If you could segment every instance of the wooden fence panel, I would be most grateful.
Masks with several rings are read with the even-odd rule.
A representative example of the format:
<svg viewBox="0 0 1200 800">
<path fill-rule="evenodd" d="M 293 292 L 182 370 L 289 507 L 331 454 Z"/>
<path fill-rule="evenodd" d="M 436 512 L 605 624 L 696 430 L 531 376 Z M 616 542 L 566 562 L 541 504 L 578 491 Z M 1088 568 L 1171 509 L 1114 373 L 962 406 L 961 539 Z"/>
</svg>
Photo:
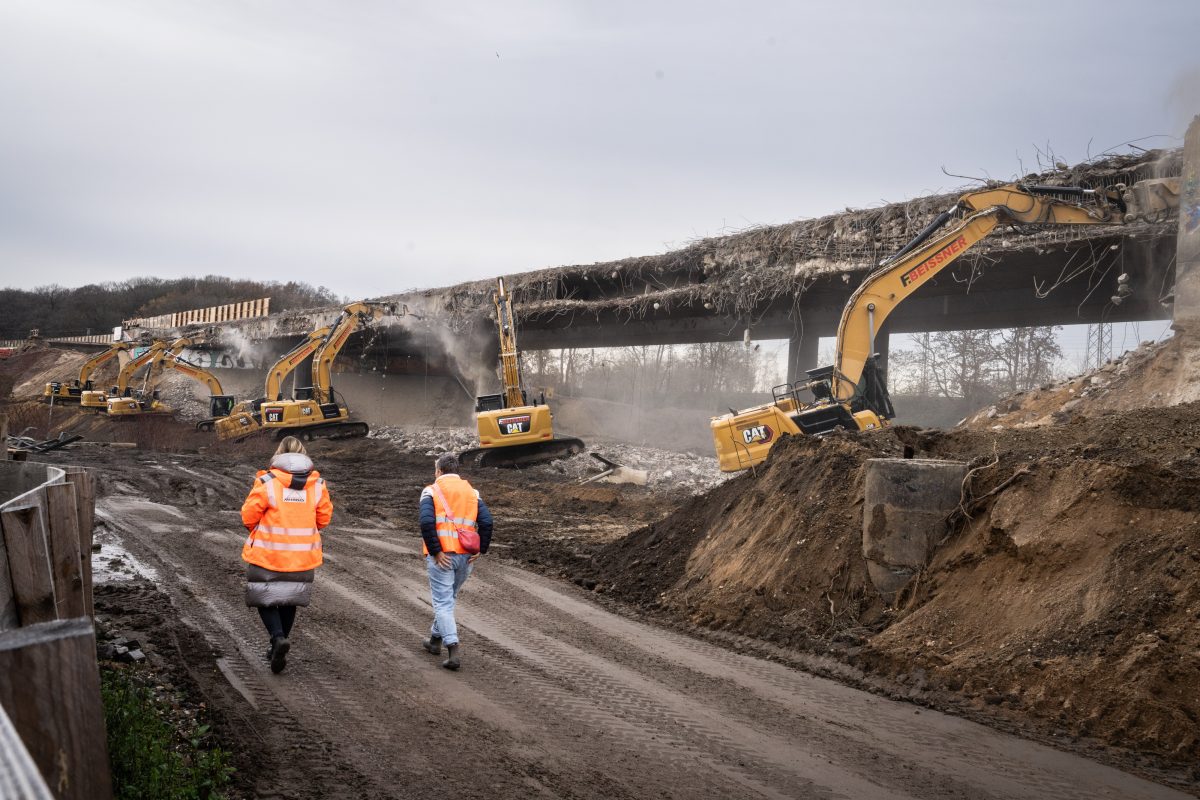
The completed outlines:
<svg viewBox="0 0 1200 800">
<path fill-rule="evenodd" d="M 34 625 L 0 634 L 0 674 L 8 677 L 0 683 L 0 701 L 50 789 L 59 800 L 108 800 L 112 797 L 92 621 L 82 618 Z"/>
<path fill-rule="evenodd" d="M 0 632 L 18 627 L 20 623 L 17 603 L 10 574 L 9 562 L 2 535 L 0 535 Z"/>
<path fill-rule="evenodd" d="M 82 576 L 78 512 L 74 485 L 70 482 L 46 487 L 47 541 L 56 601 L 57 616 L 60 620 L 87 616 Z"/>
<path fill-rule="evenodd" d="M 92 575 L 92 553 L 95 512 L 95 483 L 92 473 L 81 467 L 65 467 L 67 480 L 75 487 L 75 497 L 78 515 L 77 523 L 84 608 L 87 616 L 94 617 L 94 609 Z"/>
<path fill-rule="evenodd" d="M 23 626 L 57 619 L 54 589 L 43 523 L 43 508 L 40 504 L 27 507 L 0 512 L 0 522 L 9 563 L 9 569 L 20 622 Z"/>
</svg>

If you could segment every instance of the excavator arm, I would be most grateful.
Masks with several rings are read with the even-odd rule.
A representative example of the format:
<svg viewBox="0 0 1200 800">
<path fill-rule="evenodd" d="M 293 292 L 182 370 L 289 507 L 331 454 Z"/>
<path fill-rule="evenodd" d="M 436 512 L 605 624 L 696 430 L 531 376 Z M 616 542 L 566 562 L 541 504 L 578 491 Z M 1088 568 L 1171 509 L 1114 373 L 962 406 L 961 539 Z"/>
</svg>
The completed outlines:
<svg viewBox="0 0 1200 800">
<path fill-rule="evenodd" d="M 393 304 L 364 301 L 345 306 L 327 338 L 319 344 L 314 354 L 312 366 L 313 394 L 315 400 L 322 404 L 333 402 L 332 371 L 333 362 L 346 343 L 349 337 L 358 327 L 397 313 L 397 306 Z"/>
<path fill-rule="evenodd" d="M 109 349 L 93 357 L 84 363 L 80 370 L 77 382 L 78 387 L 89 388 L 90 378 L 95 369 L 116 357 L 122 352 L 128 351 L 132 346 L 129 342 L 116 342 Z"/>
<path fill-rule="evenodd" d="M 164 368 L 179 372 L 205 385 L 212 395 L 223 395 L 222 387 L 218 379 L 211 373 L 182 359 L 177 355 L 162 362 Z"/>
<path fill-rule="evenodd" d="M 141 368 L 151 364 L 162 357 L 168 346 L 166 342 L 156 341 L 142 354 L 126 363 L 118 373 L 117 382 L 114 387 L 113 394 L 117 396 L 124 396 L 128 390 L 129 385 L 132 379 Z"/>
<path fill-rule="evenodd" d="M 164 368 L 179 372 L 205 385 L 210 392 L 209 405 L 209 418 L 197 423 L 197 429 L 203 431 L 211 430 L 217 420 L 229 416 L 234 408 L 235 398 L 230 395 L 224 395 L 220 380 L 209 371 L 184 360 L 177 353 L 162 362 Z"/>
<path fill-rule="evenodd" d="M 517 407 L 525 405 L 525 397 L 521 384 L 516 334 L 510 297 L 506 291 L 503 278 L 499 278 L 497 291 L 493 295 L 499 339 L 503 391 L 506 407 Z"/>
<path fill-rule="evenodd" d="M 265 385 L 264 398 L 268 400 L 283 400 L 282 387 L 288 376 L 292 374 L 302 363 L 318 349 L 333 329 L 329 326 L 325 326 L 315 330 L 308 335 L 306 339 L 283 356 L 273 364 L 267 375 Z"/>
</svg>

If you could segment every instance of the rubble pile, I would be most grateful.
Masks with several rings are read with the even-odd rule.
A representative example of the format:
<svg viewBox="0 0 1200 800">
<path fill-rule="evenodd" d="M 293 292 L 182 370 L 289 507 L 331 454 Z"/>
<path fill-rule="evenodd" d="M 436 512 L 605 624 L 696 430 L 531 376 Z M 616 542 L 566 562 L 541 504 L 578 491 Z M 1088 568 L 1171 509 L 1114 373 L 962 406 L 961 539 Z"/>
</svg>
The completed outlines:
<svg viewBox="0 0 1200 800">
<path fill-rule="evenodd" d="M 620 465 L 648 472 L 648 487 L 684 490 L 691 493 L 704 491 L 724 481 L 728 476 L 720 471 L 715 458 L 614 442 L 589 443 L 588 451 L 572 457 L 525 468 L 521 471 L 548 478 L 557 477 L 575 481 L 583 481 L 603 471 L 604 465 L 589 454 L 595 452 Z M 386 426 L 373 429 L 371 436 L 389 441 L 402 450 L 434 457 L 446 452 L 457 453 L 478 446 L 477 431 L 466 427 L 402 427 Z"/>
<path fill-rule="evenodd" d="M 1161 342 L 1145 342 L 1137 349 L 1128 351 L 1093 371 L 1011 395 L 963 420 L 959 427 L 978 429 L 1035 428 L 1060 424 L 1081 416 L 1094 416 L 1107 412 L 1161 407 L 1200 399 L 1200 381 L 1196 373 L 1196 344 L 1184 337 L 1173 337 Z"/>
</svg>

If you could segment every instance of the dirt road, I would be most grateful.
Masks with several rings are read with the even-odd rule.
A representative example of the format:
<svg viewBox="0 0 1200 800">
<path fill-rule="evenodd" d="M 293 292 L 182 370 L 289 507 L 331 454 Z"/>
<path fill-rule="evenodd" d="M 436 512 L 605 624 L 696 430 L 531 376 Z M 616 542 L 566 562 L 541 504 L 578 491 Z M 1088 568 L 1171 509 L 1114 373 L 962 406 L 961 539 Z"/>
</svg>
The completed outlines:
<svg viewBox="0 0 1200 800">
<path fill-rule="evenodd" d="M 245 474 L 206 467 L 199 458 L 141 459 L 133 469 L 99 466 L 105 493 L 99 505 L 103 542 L 117 542 L 152 570 L 174 606 L 160 614 L 187 624 L 164 634 L 184 641 L 191 672 L 212 707 L 230 721 L 245 750 L 242 770 L 255 796 L 286 798 L 434 797 L 663 798 L 1166 798 L 1187 796 L 1098 764 L 962 720 L 858 691 L 778 664 L 735 653 L 609 612 L 580 590 L 525 571 L 498 557 L 484 557 L 462 596 L 463 670 L 449 674 L 417 646 L 431 619 L 424 573 L 413 534 L 385 520 L 359 520 L 343 509 L 326 535 L 326 564 L 319 573 L 314 606 L 301 612 L 287 672 L 272 676 L 264 660 L 265 639 L 255 614 L 243 605 L 239 526 L 234 502 L 245 493 Z"/>
</svg>

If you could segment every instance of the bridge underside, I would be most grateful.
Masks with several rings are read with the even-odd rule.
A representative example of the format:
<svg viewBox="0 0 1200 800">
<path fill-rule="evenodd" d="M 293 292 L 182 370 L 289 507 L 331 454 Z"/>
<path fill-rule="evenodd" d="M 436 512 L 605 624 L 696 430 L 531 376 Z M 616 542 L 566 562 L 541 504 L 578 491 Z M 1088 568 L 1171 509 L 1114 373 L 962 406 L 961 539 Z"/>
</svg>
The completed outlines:
<svg viewBox="0 0 1200 800">
<path fill-rule="evenodd" d="M 982 259 L 945 272 L 923 287 L 888 318 L 887 331 L 895 333 L 1170 319 L 1169 294 L 1173 281 L 1175 237 L 1142 231 L 1142 235 L 1108 235 L 1055 247 L 993 252 Z M 754 340 L 835 335 L 843 306 L 866 273 L 860 270 L 818 277 L 797 297 L 777 298 L 736 317 L 715 314 L 700 301 L 680 304 L 667 311 L 618 303 L 566 308 L 524 320 L 521 345 L 530 349 L 668 344 L 742 340 L 748 327 Z M 1127 274 L 1134 293 L 1116 306 L 1112 301 L 1120 274 Z"/>
</svg>

